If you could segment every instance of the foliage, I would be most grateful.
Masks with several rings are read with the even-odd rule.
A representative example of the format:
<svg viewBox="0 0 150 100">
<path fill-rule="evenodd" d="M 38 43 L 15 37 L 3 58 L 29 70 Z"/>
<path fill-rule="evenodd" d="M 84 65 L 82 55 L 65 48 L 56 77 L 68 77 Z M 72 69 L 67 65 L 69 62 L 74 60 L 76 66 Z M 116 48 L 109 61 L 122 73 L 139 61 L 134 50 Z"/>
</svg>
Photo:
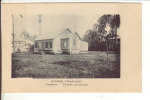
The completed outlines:
<svg viewBox="0 0 150 100">
<path fill-rule="evenodd" d="M 111 38 L 115 37 L 115 41 L 117 37 L 117 28 L 121 27 L 120 26 L 120 15 L 106 15 L 108 14 L 104 15 L 99 18 L 98 17 L 97 24 L 96 22 L 93 26 L 93 29 L 91 29 L 87 30 L 86 34 L 84 36 L 83 40 L 89 43 L 89 50 L 97 50 L 95 51 L 102 50 L 106 50 L 106 46 L 105 41 L 110 39 Z M 115 43 L 116 45 L 116 42 Z"/>
<path fill-rule="evenodd" d="M 30 35 L 31 34 L 25 31 L 23 31 L 20 36 L 27 40 L 28 40 L 33 42 L 37 37 L 36 35 L 32 35 L 34 36 Z"/>
<path fill-rule="evenodd" d="M 19 53 L 22 51 L 18 48 L 17 51 Z"/>
<path fill-rule="evenodd" d="M 30 44 L 29 45 L 29 51 L 32 52 L 34 51 L 34 45 Z"/>
</svg>

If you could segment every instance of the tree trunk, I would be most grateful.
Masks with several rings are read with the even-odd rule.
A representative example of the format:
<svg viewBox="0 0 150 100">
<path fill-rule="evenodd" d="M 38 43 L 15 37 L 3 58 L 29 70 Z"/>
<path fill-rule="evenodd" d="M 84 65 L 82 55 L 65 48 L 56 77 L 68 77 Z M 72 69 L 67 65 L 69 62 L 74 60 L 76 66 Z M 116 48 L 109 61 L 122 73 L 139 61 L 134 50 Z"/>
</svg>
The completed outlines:
<svg viewBox="0 0 150 100">
<path fill-rule="evenodd" d="M 108 50 L 108 38 L 106 36 L 106 50 L 107 62 L 107 67 L 109 67 L 109 63 Z"/>
<path fill-rule="evenodd" d="M 115 28 L 115 52 L 117 48 L 117 28 Z"/>
</svg>

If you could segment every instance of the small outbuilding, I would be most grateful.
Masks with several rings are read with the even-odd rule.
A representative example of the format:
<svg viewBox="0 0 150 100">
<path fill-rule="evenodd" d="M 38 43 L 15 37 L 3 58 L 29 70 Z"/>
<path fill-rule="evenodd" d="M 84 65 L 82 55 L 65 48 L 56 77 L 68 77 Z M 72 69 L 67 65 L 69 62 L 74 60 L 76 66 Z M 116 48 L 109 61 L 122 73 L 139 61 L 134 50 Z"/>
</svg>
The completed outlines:
<svg viewBox="0 0 150 100">
<path fill-rule="evenodd" d="M 28 52 L 29 51 L 29 47 L 26 43 L 26 41 L 17 36 L 15 36 L 15 40 L 13 41 L 12 42 L 13 46 L 11 47 L 14 49 L 14 53 L 24 52 Z"/>
</svg>

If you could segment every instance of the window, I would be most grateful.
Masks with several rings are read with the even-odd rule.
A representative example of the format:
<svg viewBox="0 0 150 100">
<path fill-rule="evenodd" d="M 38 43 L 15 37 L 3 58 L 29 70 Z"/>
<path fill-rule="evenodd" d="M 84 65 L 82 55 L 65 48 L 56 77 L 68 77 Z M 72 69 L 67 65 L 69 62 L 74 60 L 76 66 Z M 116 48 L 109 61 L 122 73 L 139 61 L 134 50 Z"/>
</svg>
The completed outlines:
<svg viewBox="0 0 150 100">
<path fill-rule="evenodd" d="M 48 42 L 45 42 L 45 48 L 48 48 Z"/>
<path fill-rule="evenodd" d="M 67 45 L 67 42 L 65 40 L 64 42 L 64 47 L 68 46 Z"/>
<path fill-rule="evenodd" d="M 52 48 L 52 41 L 50 41 L 50 48 Z"/>
</svg>

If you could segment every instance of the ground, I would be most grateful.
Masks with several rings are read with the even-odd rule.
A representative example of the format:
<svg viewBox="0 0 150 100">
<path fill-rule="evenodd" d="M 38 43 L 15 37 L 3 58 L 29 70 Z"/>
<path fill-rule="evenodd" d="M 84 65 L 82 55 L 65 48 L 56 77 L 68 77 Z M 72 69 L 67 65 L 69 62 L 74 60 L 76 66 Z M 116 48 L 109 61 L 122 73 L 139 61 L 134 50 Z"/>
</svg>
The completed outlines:
<svg viewBox="0 0 150 100">
<path fill-rule="evenodd" d="M 12 55 L 12 77 L 15 78 L 25 77 L 34 78 L 119 78 L 120 76 L 120 55 L 118 54 L 114 54 L 112 53 L 108 55 L 109 60 L 107 60 L 107 57 L 106 52 L 102 51 L 90 51 L 90 52 L 83 54 L 64 55 L 58 54 L 54 55 L 44 54 L 46 55 L 27 53 L 16 53 Z"/>
</svg>

